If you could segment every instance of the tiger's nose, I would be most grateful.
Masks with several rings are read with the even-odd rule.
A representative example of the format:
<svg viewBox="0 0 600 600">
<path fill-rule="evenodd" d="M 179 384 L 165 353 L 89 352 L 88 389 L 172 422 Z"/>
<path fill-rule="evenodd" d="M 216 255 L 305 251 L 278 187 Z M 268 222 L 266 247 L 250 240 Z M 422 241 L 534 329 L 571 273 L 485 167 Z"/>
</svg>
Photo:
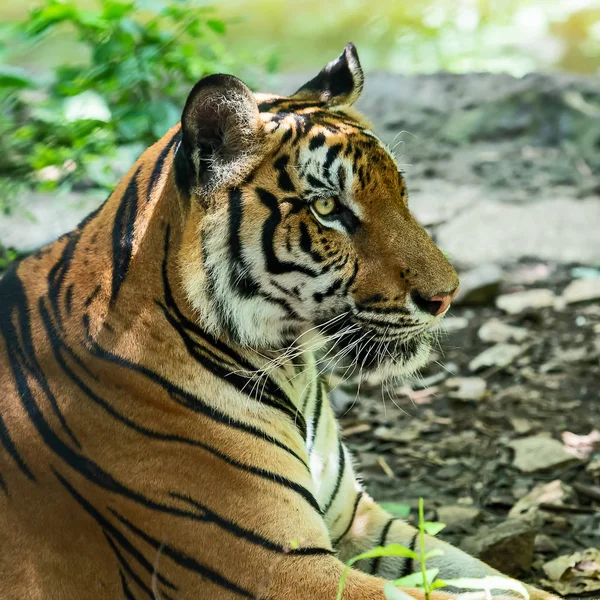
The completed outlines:
<svg viewBox="0 0 600 600">
<path fill-rule="evenodd" d="M 456 296 L 458 292 L 458 287 L 450 293 L 444 293 L 429 297 L 422 296 L 418 291 L 414 291 L 411 295 L 413 301 L 419 309 L 433 316 L 437 316 L 445 312 L 449 307 L 452 301 Z"/>
</svg>

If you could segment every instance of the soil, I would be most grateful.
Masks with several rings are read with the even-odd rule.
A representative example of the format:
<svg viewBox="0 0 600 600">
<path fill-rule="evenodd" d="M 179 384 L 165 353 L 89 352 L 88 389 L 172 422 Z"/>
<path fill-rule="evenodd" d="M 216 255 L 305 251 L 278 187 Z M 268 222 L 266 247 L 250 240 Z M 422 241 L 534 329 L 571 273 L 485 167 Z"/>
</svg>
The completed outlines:
<svg viewBox="0 0 600 600">
<path fill-rule="evenodd" d="M 588 301 L 561 310 L 550 308 L 527 310 L 517 316 L 509 316 L 493 305 L 461 306 L 452 309 L 451 318 L 465 318 L 465 328 L 442 336 L 435 359 L 410 386 L 383 393 L 380 386 L 363 386 L 358 397 L 353 386 L 346 388 L 352 407 L 339 410 L 346 441 L 357 457 L 367 490 L 379 501 L 409 504 L 413 509 L 409 518 L 414 520 L 419 497 L 424 498 L 428 518 L 436 519 L 438 508 L 457 505 L 475 507 L 481 511 L 477 522 L 460 524 L 439 535 L 457 546 L 484 526 L 492 526 L 507 519 L 509 510 L 536 485 L 556 480 L 572 485 L 578 483 L 600 490 L 600 467 L 594 472 L 586 467 L 600 456 L 600 447 L 595 447 L 585 460 L 572 465 L 559 465 L 543 472 L 523 473 L 513 465 L 514 453 L 508 444 L 513 440 L 545 432 L 559 441 L 565 431 L 584 436 L 600 427 L 600 405 L 598 398 L 600 375 L 600 305 Z M 542 565 L 555 557 L 600 544 L 600 501 L 576 494 L 567 511 L 544 511 L 542 524 L 533 525 L 537 532 L 550 537 L 556 548 L 535 551 L 531 570 L 520 577 L 537 585 L 544 576 Z M 527 341 L 519 342 L 523 352 L 514 363 L 505 368 L 492 367 L 475 375 L 469 371 L 469 361 L 494 344 L 482 342 L 478 336 L 479 328 L 493 318 L 528 331 Z M 451 397 L 454 390 L 446 382 L 457 376 L 483 378 L 487 384 L 485 394 L 481 400 L 460 400 Z M 551 264 L 552 273 L 542 284 L 559 295 L 571 280 L 571 269 Z M 515 288 L 510 280 L 535 270 L 530 262 L 507 269 L 505 289 Z M 518 287 L 529 289 L 540 286 L 540 282 Z M 395 436 L 408 442 L 380 440 Z"/>
</svg>

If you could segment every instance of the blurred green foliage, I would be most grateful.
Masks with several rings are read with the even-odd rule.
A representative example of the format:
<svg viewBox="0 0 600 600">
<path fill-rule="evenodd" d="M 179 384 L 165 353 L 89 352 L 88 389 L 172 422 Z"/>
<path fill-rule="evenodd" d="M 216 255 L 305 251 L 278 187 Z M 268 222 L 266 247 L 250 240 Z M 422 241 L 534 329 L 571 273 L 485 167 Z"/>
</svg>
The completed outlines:
<svg viewBox="0 0 600 600">
<path fill-rule="evenodd" d="M 89 56 L 88 60 L 61 63 L 51 70 L 36 77 L 16 67 L 0 66 L 0 208 L 7 209 L 24 184 L 34 184 L 46 189 L 75 182 L 81 186 L 101 185 L 110 188 L 116 183 L 109 158 L 126 147 L 136 155 L 178 121 L 184 99 L 193 83 L 208 73 L 231 70 L 231 62 L 222 39 L 226 31 L 225 23 L 215 17 L 210 8 L 173 0 L 101 0 L 95 8 L 83 9 L 74 0 L 44 0 L 42 6 L 33 9 L 25 20 L 5 26 L 1 31 L 0 50 L 6 55 L 11 47 L 24 43 L 35 44 L 58 31 L 69 30 L 78 40 L 82 56 Z"/>
</svg>

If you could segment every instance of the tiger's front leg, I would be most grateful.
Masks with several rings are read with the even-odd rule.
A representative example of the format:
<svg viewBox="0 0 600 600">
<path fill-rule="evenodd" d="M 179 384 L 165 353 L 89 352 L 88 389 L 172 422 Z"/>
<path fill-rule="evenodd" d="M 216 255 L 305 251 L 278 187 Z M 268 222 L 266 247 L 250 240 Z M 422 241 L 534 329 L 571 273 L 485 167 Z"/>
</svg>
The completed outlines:
<svg viewBox="0 0 600 600">
<path fill-rule="evenodd" d="M 403 521 L 390 515 L 366 494 L 354 475 L 349 452 L 339 438 L 335 416 L 325 396 L 308 409 L 312 414 L 308 448 L 315 485 L 318 491 L 318 499 L 325 512 L 325 518 L 333 544 L 343 562 L 375 547 L 396 543 L 418 552 L 418 530 Z M 438 549 L 443 553 L 426 561 L 428 568 L 439 568 L 439 576 L 442 580 L 462 577 L 481 578 L 487 575 L 501 575 L 498 571 L 449 544 L 430 536 L 426 536 L 425 551 Z M 373 575 L 393 580 L 412 574 L 420 569 L 418 562 L 408 558 L 396 557 L 388 557 L 360 561 L 355 564 L 356 568 Z M 532 600 L 557 600 L 552 594 L 527 586 Z M 504 592 L 498 591 L 494 597 L 501 597 Z"/>
</svg>

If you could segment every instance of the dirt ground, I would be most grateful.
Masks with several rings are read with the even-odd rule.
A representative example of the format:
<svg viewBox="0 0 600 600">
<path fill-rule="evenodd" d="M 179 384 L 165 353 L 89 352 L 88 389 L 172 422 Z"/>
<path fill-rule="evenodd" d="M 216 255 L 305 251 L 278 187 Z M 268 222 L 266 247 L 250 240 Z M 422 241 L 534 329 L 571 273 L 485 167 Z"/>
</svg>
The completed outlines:
<svg viewBox="0 0 600 600">
<path fill-rule="evenodd" d="M 354 386 L 346 386 L 347 394 L 335 394 L 345 438 L 357 458 L 368 491 L 379 501 L 411 505 L 414 520 L 419 497 L 424 498 L 429 518 L 449 522 L 441 537 L 477 554 L 534 584 L 548 578 L 541 567 L 557 557 L 600 545 L 600 433 L 600 405 L 598 398 L 600 375 L 600 307 L 597 302 L 581 302 L 561 307 L 528 308 L 516 315 L 509 315 L 492 304 L 453 307 L 446 326 L 453 331 L 441 333 L 434 360 L 412 384 L 383 392 L 381 386 L 362 386 L 358 397 Z M 559 295 L 572 280 L 570 268 L 524 263 L 506 272 L 504 290 L 547 289 Z M 488 529 L 505 522 L 516 503 L 536 487 L 551 484 L 545 496 L 546 510 L 534 505 L 524 517 L 528 528 L 518 526 L 499 531 L 501 540 L 526 540 L 522 559 L 506 563 L 504 556 L 507 550 Z M 490 323 L 503 335 L 505 330 L 497 325 L 497 321 L 515 327 L 510 343 L 518 353 L 509 366 L 490 365 L 474 373 L 468 366 L 473 359 L 496 344 L 482 340 Z M 515 465 L 515 451 L 510 444 L 516 440 L 531 439 L 533 446 L 526 448 L 526 456 L 535 461 L 537 453 L 548 453 L 538 435 L 547 435 L 568 450 L 544 465 Z M 543 281 L 531 281 L 533 275 L 548 274 Z M 470 536 L 476 536 L 485 547 L 474 546 Z M 561 490 L 554 487 L 556 481 L 564 482 Z M 529 277 L 529 284 L 516 283 Z"/>
</svg>

